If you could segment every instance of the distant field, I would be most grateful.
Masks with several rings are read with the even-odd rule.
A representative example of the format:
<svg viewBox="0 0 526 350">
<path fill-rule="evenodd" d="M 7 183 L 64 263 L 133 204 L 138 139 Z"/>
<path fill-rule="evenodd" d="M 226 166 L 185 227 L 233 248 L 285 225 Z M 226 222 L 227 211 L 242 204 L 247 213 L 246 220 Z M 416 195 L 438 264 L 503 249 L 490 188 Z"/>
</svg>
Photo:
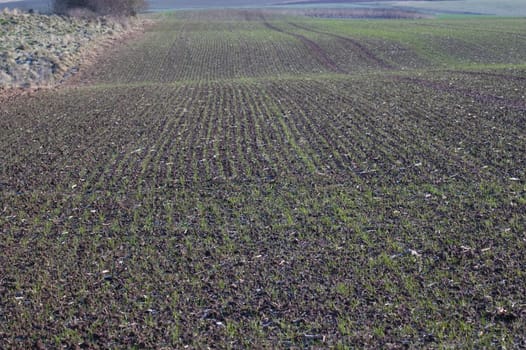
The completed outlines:
<svg viewBox="0 0 526 350">
<path fill-rule="evenodd" d="M 202 8 L 245 7 L 282 6 L 307 8 L 311 7 L 354 8 L 380 8 L 422 11 L 426 13 L 443 14 L 480 14 L 504 16 L 526 16 L 526 2 L 522 0 L 460 0 L 438 1 L 373 1 L 333 0 L 310 1 L 266 0 L 147 0 L 148 1 L 150 11 L 161 11 L 181 9 Z M 51 7 L 51 0 L 0 0 L 0 9 L 4 7 L 28 9 L 32 8 L 41 11 L 48 11 Z"/>
<path fill-rule="evenodd" d="M 397 1 L 393 2 L 393 6 L 399 6 L 407 8 L 422 9 L 440 12 L 459 12 L 485 14 L 503 16 L 526 16 L 526 2 L 522 0 L 452 0 L 448 1 Z"/>
<path fill-rule="evenodd" d="M 59 90 L 44 90 L 0 100 L 0 349 L 41 348 L 291 348 L 517 348 L 526 347 L 526 157 L 526 21 L 522 19 L 334 20 L 286 16 L 264 10 L 213 10 L 162 14 L 142 38 L 108 50 L 107 55 Z"/>
<path fill-rule="evenodd" d="M 428 13 L 443 14 L 476 14 L 506 16 L 526 16 L 526 2 L 522 0 L 440 0 L 391 1 L 389 0 L 381 1 L 343 0 L 300 0 L 298 1 L 275 1 L 275 4 L 300 7 L 323 7 L 346 8 L 394 8 L 406 10 L 416 10 Z"/>
</svg>

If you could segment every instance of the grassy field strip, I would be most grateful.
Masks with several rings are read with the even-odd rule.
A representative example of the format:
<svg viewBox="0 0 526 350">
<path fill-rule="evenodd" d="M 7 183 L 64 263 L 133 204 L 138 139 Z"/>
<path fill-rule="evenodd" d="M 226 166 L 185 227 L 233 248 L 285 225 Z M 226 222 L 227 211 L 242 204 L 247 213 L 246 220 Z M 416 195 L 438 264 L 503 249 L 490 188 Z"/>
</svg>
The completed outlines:
<svg viewBox="0 0 526 350">
<path fill-rule="evenodd" d="M 273 133 L 266 131 L 265 126 L 269 124 L 268 117 L 265 117 L 264 111 L 260 109 L 260 104 L 257 103 L 253 94 L 249 94 L 244 85 L 242 89 L 237 90 L 239 95 L 238 104 L 250 118 L 253 132 L 253 151 L 258 160 L 253 170 L 259 171 L 259 177 L 263 179 L 276 177 L 278 170 L 273 164 L 282 164 L 282 154 L 275 146 L 275 141 L 270 137 L 276 137 Z M 256 85 L 257 90 L 262 88 L 258 85 Z M 253 174 L 258 177 L 258 172 Z"/>
<path fill-rule="evenodd" d="M 346 107 L 345 110 L 336 111 L 332 110 L 324 111 L 330 119 L 326 119 L 324 124 L 313 127 L 312 130 L 324 131 L 331 126 L 332 132 L 327 133 L 327 135 L 338 135 L 337 129 L 348 135 L 353 135 L 352 140 L 342 135 L 337 137 L 345 143 L 343 147 L 348 150 L 353 149 L 353 145 L 371 145 L 372 148 L 367 151 L 373 150 L 389 140 L 393 136 L 385 134 L 375 135 L 379 130 L 368 126 L 374 118 L 372 111 L 360 111 L 360 104 L 355 101 L 345 101 L 340 98 L 338 101 L 341 107 Z M 363 174 L 374 173 L 378 171 L 382 171 L 373 164 L 373 168 L 369 168 L 368 162 L 374 162 L 380 158 L 377 154 L 363 154 L 363 149 L 358 149 L 354 148 L 354 152 L 348 155 L 356 168 L 351 170 L 359 174 Z M 317 85 L 314 87 L 311 82 L 310 86 L 305 84 L 302 88 L 316 91 L 318 95 L 313 100 L 324 98 L 324 96 L 330 96 L 334 91 L 322 85 Z M 318 121 L 316 110 L 323 111 L 324 106 L 330 106 L 334 103 L 321 103 L 322 108 L 318 107 L 322 101 L 318 100 L 315 105 L 309 106 L 309 111 L 314 114 L 308 118 L 313 121 Z M 396 140 L 397 148 L 394 147 L 395 143 L 390 143 L 393 150 L 398 149 L 404 150 L 400 140 Z M 352 117 L 345 119 L 346 113 L 352 113 Z M 334 155 L 334 147 L 330 152 L 332 158 Z M 344 171 L 343 174 L 348 176 L 349 171 Z M 391 150 L 390 154 L 384 154 L 387 158 L 392 154 Z M 340 124 L 347 119 L 347 124 Z M 334 119 L 329 116 L 339 116 Z M 363 138 L 357 138 L 359 134 Z M 357 88 L 351 87 L 352 91 Z M 360 164 L 357 168 L 356 164 Z"/>
<path fill-rule="evenodd" d="M 348 75 L 341 74 L 321 73 L 306 73 L 301 75 L 289 73 L 272 76 L 227 78 L 221 79 L 214 78 L 206 81 L 209 83 L 248 83 L 289 81 L 318 80 L 347 81 L 362 80 L 372 76 L 376 78 L 395 77 L 403 78 L 433 74 L 457 73 L 474 75 L 493 76 L 506 76 L 512 80 L 522 81 L 525 78 L 521 76 L 526 70 L 526 64 L 475 64 L 466 62 L 455 64 L 448 68 L 419 69 L 408 71 L 404 70 L 381 72 L 354 72 Z M 164 83 L 160 82 L 149 81 L 125 83 L 110 83 L 98 82 L 91 85 L 86 85 L 75 89 L 78 90 L 97 90 L 114 89 L 140 87 L 170 87 L 186 86 L 194 84 L 199 84 L 199 81 L 191 80 L 179 80 Z"/>
<path fill-rule="evenodd" d="M 321 166 L 319 162 L 318 155 L 311 147 L 311 143 L 313 144 L 319 140 L 310 138 L 297 128 L 301 126 L 294 122 L 299 117 L 290 112 L 295 109 L 293 105 L 289 105 L 282 101 L 286 95 L 281 95 L 282 99 L 273 94 L 269 94 L 268 97 L 267 104 L 271 111 L 271 116 L 276 119 L 280 125 L 287 142 L 291 147 L 295 154 L 295 157 L 299 158 L 303 164 L 308 171 L 312 175 L 313 175 L 322 171 Z"/>
<path fill-rule="evenodd" d="M 428 135 L 421 133 L 419 129 L 405 129 L 406 124 L 402 118 L 393 116 L 393 108 L 391 99 L 379 100 L 375 108 L 370 108 L 370 97 L 365 94 L 361 100 L 356 98 L 360 93 L 353 92 L 353 98 L 345 102 L 355 107 L 345 114 L 352 113 L 351 124 L 360 126 L 359 132 L 355 132 L 351 134 L 368 135 L 368 139 L 361 141 L 357 140 L 359 145 L 369 145 L 365 148 L 368 153 L 359 161 L 363 165 L 365 174 L 370 173 L 377 176 L 385 181 L 386 177 L 392 180 L 403 181 L 403 178 L 414 171 L 421 173 L 420 166 L 425 166 L 422 162 L 433 154 L 441 154 L 433 147 L 428 146 Z M 331 122 L 338 124 L 347 119 L 339 118 Z M 414 148 L 420 149 L 422 153 L 419 157 Z M 341 129 L 346 128 L 347 123 L 339 127 Z M 413 113 L 409 110 L 406 115 Z"/>
<path fill-rule="evenodd" d="M 256 176 L 263 176 L 258 172 L 266 166 L 258 166 L 261 159 L 257 159 L 261 156 L 258 151 L 258 141 L 256 133 L 256 125 L 253 114 L 249 113 L 249 109 L 245 107 L 248 102 L 242 98 L 241 89 L 245 90 L 245 86 L 230 86 L 230 96 L 225 97 L 228 102 L 228 108 L 231 119 L 229 124 L 225 125 L 225 129 L 229 134 L 231 138 L 230 143 L 235 145 L 233 150 L 229 150 L 226 161 L 230 161 L 232 168 L 235 168 L 237 162 L 237 174 L 238 178 L 250 178 Z"/>
<path fill-rule="evenodd" d="M 263 120 L 260 120 L 261 112 L 255 104 L 249 92 L 250 85 L 242 85 L 236 86 L 234 84 L 232 94 L 233 96 L 232 115 L 235 119 L 240 118 L 243 122 L 241 127 L 244 137 L 243 144 L 238 144 L 236 157 L 245 159 L 244 163 L 248 167 L 239 171 L 243 178 L 247 179 L 252 178 L 259 178 L 264 179 L 269 177 L 277 172 L 270 157 L 272 152 L 271 148 L 270 133 L 265 131 L 262 124 Z M 239 132 L 239 129 L 232 126 L 232 133 Z M 258 85 L 252 87 L 258 89 Z M 236 106 L 238 112 L 236 114 Z"/>
<path fill-rule="evenodd" d="M 286 31 L 268 22 L 265 22 L 266 27 L 271 30 L 291 36 L 300 41 L 308 50 L 311 56 L 313 56 L 319 63 L 325 69 L 330 72 L 337 73 L 343 73 L 343 72 L 322 48 L 314 41 L 300 34 L 293 32 Z"/>
<path fill-rule="evenodd" d="M 432 114 L 429 105 L 416 107 L 415 110 L 420 115 L 419 122 L 423 125 L 425 129 L 432 130 L 434 134 L 439 136 L 452 145 L 455 145 L 461 149 L 471 150 L 471 162 L 476 161 L 479 157 L 481 152 L 487 152 L 492 153 L 488 147 L 492 147 L 493 142 L 508 143 L 507 149 L 519 148 L 522 143 L 516 141 L 522 139 L 520 130 L 502 124 L 498 115 L 506 115 L 507 113 L 501 106 L 489 105 L 485 104 L 481 106 L 469 99 L 465 102 L 456 106 L 465 106 L 456 109 L 454 114 L 446 114 L 438 110 Z M 500 157 L 491 156 L 486 159 L 494 166 L 495 174 L 501 173 L 506 167 L 494 162 Z M 521 159 L 515 159 L 509 164 L 514 164 L 521 169 Z M 436 94 L 433 103 L 437 103 L 439 99 L 440 95 Z M 480 164 L 475 167 L 481 170 L 485 164 Z M 521 154 L 520 150 L 516 149 L 517 153 L 513 151 L 509 154 Z M 407 97 L 408 100 L 413 98 L 416 91 L 412 95 Z M 467 124 L 459 127 L 460 122 Z M 485 135 L 482 139 L 478 136 Z M 446 99 L 451 98 L 447 94 Z M 437 126 L 437 121 L 441 122 Z"/>
<path fill-rule="evenodd" d="M 445 65 L 458 64 L 463 61 L 470 61 L 477 64 L 492 63 L 522 63 L 524 38 L 520 36 L 525 22 L 521 19 L 505 19 L 497 22 L 506 23 L 507 33 L 476 30 L 468 31 L 463 28 L 456 28 L 456 24 L 466 24 L 461 20 L 453 20 L 447 21 L 440 27 L 429 27 L 430 21 L 412 21 L 402 28 L 396 28 L 396 22 L 384 22 L 382 26 L 378 26 L 376 21 L 367 21 L 355 22 L 352 26 L 346 25 L 344 21 L 336 21 L 318 20 L 309 22 L 310 27 L 322 31 L 344 36 L 353 36 L 369 42 L 374 39 L 385 40 L 384 47 L 390 42 L 396 42 L 411 50 L 424 60 L 415 66 Z M 395 54 L 390 61 L 405 65 L 396 59 L 398 51 L 392 52 L 383 52 L 383 54 Z M 514 43 L 511 51 L 504 42 Z M 490 28 L 494 20 L 487 19 L 486 23 Z M 496 40 L 497 36 L 502 39 L 503 35 L 507 36 L 505 40 Z M 443 50 L 443 46 L 449 46 L 449 50 Z M 469 46 L 460 45 L 461 41 Z M 484 50 L 480 52 L 481 45 Z M 409 57 L 399 56 L 405 59 Z"/>
<path fill-rule="evenodd" d="M 359 62 L 361 61 L 366 62 L 369 67 L 372 65 L 376 70 L 381 69 L 390 69 L 394 68 L 391 65 L 375 55 L 371 50 L 357 40 L 351 38 L 333 34 L 328 32 L 324 32 L 313 29 L 301 24 L 290 22 L 292 23 L 287 23 L 294 28 L 298 29 L 303 32 L 312 34 L 313 33 L 331 37 L 336 39 L 344 43 L 345 45 L 350 46 L 350 50 L 347 52 L 353 53 L 357 52 L 358 53 L 356 61 Z M 339 52 L 336 50 L 331 50 L 328 52 Z"/>
<path fill-rule="evenodd" d="M 230 139 L 227 134 L 235 124 L 230 122 L 231 113 L 229 109 L 225 107 L 227 99 L 231 93 L 230 86 L 225 86 L 220 91 L 215 102 L 213 104 L 213 109 L 212 113 L 216 119 L 212 120 L 209 129 L 209 134 L 206 139 L 210 140 L 210 149 L 208 157 L 210 159 L 211 169 L 210 179 L 228 178 L 237 177 L 237 170 L 235 163 L 243 162 L 243 158 L 236 159 L 236 155 L 227 155 L 227 150 L 233 149 L 237 149 L 235 145 L 236 136 Z M 233 145 L 230 149 L 224 146 L 229 144 Z M 223 145 L 223 150 L 220 150 L 220 145 Z M 224 118 L 219 118 L 220 115 L 224 115 Z M 233 164 L 228 161 L 231 160 Z"/>
<path fill-rule="evenodd" d="M 281 145 L 290 143 L 293 136 L 287 129 L 283 128 L 283 124 L 279 121 L 281 117 L 279 108 L 275 105 L 280 102 L 274 100 L 263 87 L 263 92 L 256 102 L 263 118 L 262 124 L 269 132 L 270 139 L 267 144 L 272 145 L 276 159 L 274 166 L 275 170 L 280 177 L 289 175 L 297 172 L 301 173 L 302 166 L 309 163 L 309 160 L 301 157 L 301 154 L 296 153 L 298 150 L 287 148 L 283 149 Z M 300 162 L 297 161 L 299 156 Z"/>
<path fill-rule="evenodd" d="M 175 169 L 177 149 L 179 148 L 177 142 L 182 132 L 187 128 L 186 124 L 187 118 L 184 118 L 185 113 L 187 112 L 192 102 L 192 98 L 191 95 L 185 97 L 176 107 L 167 102 L 167 109 L 167 113 L 170 118 L 175 119 L 165 135 L 159 142 L 163 142 L 163 146 L 157 151 L 157 158 L 155 161 L 159 168 L 155 175 L 154 183 L 161 188 L 164 186 L 172 186 L 176 182 L 177 176 Z M 170 94 L 173 95 L 182 95 L 184 90 L 183 88 L 181 91 L 176 90 Z"/>
<path fill-rule="evenodd" d="M 496 28 L 490 25 L 485 27 L 478 27 L 471 24 L 466 24 L 465 21 L 450 21 L 446 23 L 419 23 L 420 26 L 427 26 L 446 29 L 450 31 L 453 30 L 458 30 L 468 32 L 478 32 L 479 35 L 480 32 L 489 33 L 493 33 L 507 35 L 511 35 L 511 37 L 524 38 L 523 30 L 526 29 L 526 23 L 521 19 L 515 19 L 513 24 L 514 24 L 512 29 L 517 31 L 511 31 L 509 27 Z M 508 22 L 514 19 L 507 19 Z"/>
<path fill-rule="evenodd" d="M 94 146 L 100 144 L 101 139 L 89 137 L 99 132 L 100 135 L 108 135 L 113 132 L 110 123 L 103 122 L 102 129 L 90 128 L 89 118 L 97 115 L 100 111 L 95 109 L 87 118 L 78 118 L 76 124 L 78 128 L 76 133 L 62 133 L 61 125 L 72 125 L 67 113 L 61 116 L 55 114 L 51 114 L 45 109 L 50 107 L 46 106 L 41 114 L 41 123 L 24 127 L 24 130 L 35 135 L 31 141 L 33 147 L 42 151 L 30 151 L 44 153 L 52 157 L 51 162 L 54 166 L 59 165 L 69 172 L 68 168 L 75 164 L 75 160 L 79 157 L 86 157 L 95 156 L 89 150 Z M 27 173 L 26 178 L 41 181 L 46 181 L 50 179 L 45 176 L 34 177 L 45 171 L 45 168 L 40 171 L 32 174 Z M 67 144 L 72 137 L 79 141 L 76 147 L 66 147 Z M 49 141 L 51 137 L 59 140 L 56 144 L 52 145 Z M 76 107 L 72 107 L 72 115 L 77 114 Z M 19 142 L 29 143 L 27 139 L 23 140 L 19 139 Z M 39 130 L 48 130 L 40 135 Z M 50 164 L 50 161 L 44 159 L 45 163 Z M 72 173 L 76 173 L 73 169 Z"/>
<path fill-rule="evenodd" d="M 312 96 L 313 82 L 310 82 L 309 86 L 295 89 L 295 86 L 291 85 L 284 89 L 279 85 L 273 85 L 275 91 L 274 98 L 277 100 L 282 99 L 288 109 L 296 112 L 289 116 L 291 122 L 304 127 L 299 137 L 302 142 L 301 147 L 307 149 L 305 143 L 311 143 L 310 147 L 321 147 L 316 149 L 312 148 L 311 152 L 316 162 L 316 169 L 313 169 L 313 174 L 323 175 L 327 172 L 332 173 L 331 168 L 336 170 L 338 169 L 332 161 L 330 166 L 321 163 L 320 157 L 325 158 L 324 162 L 330 161 L 326 157 L 332 158 L 335 150 L 330 148 L 329 143 L 329 138 L 325 132 L 324 128 L 329 126 L 312 125 L 318 118 L 314 115 L 309 115 L 317 109 L 310 109 L 312 98 L 317 98 Z M 304 96 L 304 101 L 297 101 L 288 96 Z"/>
<path fill-rule="evenodd" d="M 223 137 L 223 142 L 221 142 L 221 162 L 227 171 L 225 178 L 233 178 L 242 179 L 251 176 L 250 173 L 255 155 L 252 151 L 251 144 L 247 129 L 250 127 L 247 122 L 248 118 L 246 114 L 241 108 L 237 107 L 242 105 L 247 102 L 238 99 L 238 93 L 235 86 L 229 86 L 224 91 L 222 98 L 224 102 L 222 109 L 218 110 L 218 114 L 225 113 L 227 118 L 223 119 L 222 129 Z"/>
<path fill-rule="evenodd" d="M 415 126 L 412 131 L 408 131 L 414 136 L 410 139 L 414 139 L 415 135 L 414 132 L 420 132 L 423 130 L 428 130 L 433 131 L 437 135 L 446 135 L 450 136 L 457 132 L 471 130 L 475 127 L 481 127 L 479 133 L 483 133 L 488 132 L 494 133 L 496 125 L 495 126 L 493 122 L 489 125 L 480 124 L 476 119 L 473 119 L 473 122 L 478 124 L 467 128 L 457 128 L 458 123 L 453 120 L 451 125 L 455 130 L 446 131 L 449 129 L 444 129 L 445 125 L 436 125 L 436 123 L 443 120 L 447 120 L 448 116 L 440 115 L 429 115 L 429 110 L 428 105 L 425 109 L 421 107 L 412 107 L 416 110 L 400 110 L 400 106 L 396 106 L 397 114 L 400 114 L 400 117 L 396 117 L 399 119 L 394 120 L 392 124 L 390 134 L 394 131 L 408 124 L 406 123 L 400 123 L 401 118 L 405 118 L 415 116 Z M 394 149 L 396 144 L 400 145 L 400 147 L 396 147 L 401 150 L 406 149 L 407 146 L 411 147 L 410 145 L 402 146 L 404 141 L 408 138 L 402 134 L 395 143 L 392 143 L 390 149 L 391 147 Z M 385 122 L 385 118 L 392 114 L 393 106 L 385 104 L 383 111 L 383 122 Z M 457 143 L 470 138 L 472 134 L 467 135 L 465 131 L 464 134 L 458 137 Z M 361 105 L 368 105 L 369 96 L 364 95 Z M 378 111 L 365 111 L 363 115 L 379 115 Z M 413 95 L 407 96 L 408 99 L 406 105 L 410 105 L 410 102 L 413 98 L 417 92 L 413 92 Z M 437 154 L 448 154 L 444 153 L 444 150 L 450 147 L 449 146 L 443 145 L 441 150 L 439 150 Z M 381 124 L 376 123 L 377 125 L 372 129 L 374 130 L 381 131 L 383 127 Z M 379 138 L 388 140 L 390 136 L 385 134 L 384 131 L 384 135 Z M 436 136 L 432 143 L 436 145 L 432 147 L 438 146 Z M 405 89 L 405 86 L 397 86 L 397 90 L 401 90 Z M 428 142 L 424 142 L 421 146 L 426 147 L 425 145 L 432 144 Z M 355 103 L 353 96 L 353 100 L 352 100 L 347 103 L 351 104 Z M 371 122 L 377 119 L 375 118 L 371 118 L 370 116 L 369 121 Z M 521 136 L 514 133 L 515 137 L 521 139 Z M 424 136 L 424 140 L 428 137 L 424 135 L 418 138 L 419 140 Z M 475 153 L 471 161 L 476 159 Z M 427 124 L 423 124 L 426 120 Z M 470 142 L 476 142 L 474 140 Z M 453 155 L 449 155 L 451 156 L 456 157 Z M 415 115 L 415 111 L 417 114 Z"/>
<path fill-rule="evenodd" d="M 122 183 L 116 184 L 118 188 L 124 186 L 137 187 L 140 193 L 140 183 L 136 180 L 147 165 L 148 160 L 152 155 L 152 150 L 155 145 L 156 139 L 152 137 L 152 133 L 160 133 L 165 128 L 165 124 L 168 122 L 166 116 L 158 114 L 153 109 L 159 107 L 147 101 L 143 101 L 140 105 L 140 109 L 126 113 L 119 118 L 125 118 L 129 116 L 126 121 L 130 127 L 125 146 L 121 151 L 116 163 L 112 164 L 108 164 L 100 176 L 98 182 L 94 186 L 96 190 L 106 188 L 108 183 L 117 179 Z M 139 116 L 149 116 L 149 122 L 142 121 Z M 129 118 L 133 115 L 137 115 L 140 118 Z M 140 128 L 141 132 L 133 132 Z M 133 139 L 129 137 L 133 135 Z"/>
<path fill-rule="evenodd" d="M 184 123 L 176 132 L 174 139 L 174 143 L 170 151 L 172 155 L 171 163 L 174 163 L 172 172 L 176 184 L 184 187 L 186 183 L 187 173 L 190 169 L 187 169 L 185 155 L 188 151 L 187 142 L 195 127 L 192 123 L 194 122 L 194 118 L 189 118 L 189 115 L 194 115 L 193 108 L 200 97 L 198 86 L 187 87 L 189 97 L 181 112 L 181 119 Z"/>
<path fill-rule="evenodd" d="M 200 133 L 201 134 L 203 127 L 202 123 L 208 116 L 202 115 L 205 108 L 204 102 L 207 97 L 202 95 L 202 91 L 201 90 L 197 101 L 193 101 L 193 105 L 190 114 L 193 118 L 190 133 L 187 134 L 183 144 L 185 145 L 186 154 L 183 154 L 184 162 L 183 167 L 180 169 L 185 171 L 180 175 L 187 177 L 187 181 L 193 182 L 199 178 L 199 169 L 202 165 L 200 163 L 203 158 L 198 158 L 199 150 L 202 146 Z M 202 90 L 203 84 L 198 87 Z"/>
<path fill-rule="evenodd" d="M 190 147 L 193 151 L 192 157 L 188 157 L 188 167 L 193 164 L 194 166 L 193 179 L 196 184 L 201 179 L 211 179 L 210 166 L 211 155 L 207 154 L 211 129 L 213 121 L 216 116 L 213 109 L 216 103 L 217 93 L 212 93 L 212 91 L 205 83 L 204 88 L 204 96 L 201 96 L 197 103 L 199 106 L 198 114 L 200 119 L 198 125 L 199 132 L 191 142 Z M 196 162 L 198 166 L 195 168 Z M 207 88 L 211 90 L 206 91 Z"/>
<path fill-rule="evenodd" d="M 297 64 L 303 56 L 311 57 L 309 51 L 299 42 L 283 34 L 271 32 L 262 25 L 246 22 L 239 24 L 233 29 L 227 24 L 209 24 L 181 21 L 181 32 L 172 32 L 164 30 L 161 25 L 157 31 L 153 31 L 142 40 L 148 45 L 162 41 L 166 43 L 159 47 L 154 47 L 150 50 L 137 52 L 141 50 L 139 44 L 121 49 L 127 52 L 124 56 L 126 60 L 135 60 L 131 62 L 125 62 L 122 66 L 122 72 L 117 71 L 107 72 L 99 70 L 91 80 L 102 83 L 113 82 L 133 83 L 139 81 L 156 81 L 167 83 L 184 80 L 198 80 L 203 77 L 208 80 L 215 79 L 236 78 L 256 76 L 261 77 L 294 73 L 320 72 L 320 65 L 313 57 L 310 63 L 303 60 L 302 64 Z M 139 67 L 140 62 L 159 62 L 153 68 L 158 73 L 152 74 L 147 79 L 143 76 L 144 72 L 136 71 L 135 67 Z M 228 60 L 219 67 L 211 52 Z M 214 31 L 208 30 L 210 25 L 214 25 Z M 162 46 L 175 48 L 167 51 Z M 144 52 L 149 52 L 148 56 L 144 56 Z M 237 30 L 234 36 L 232 30 Z"/>
<path fill-rule="evenodd" d="M 482 125 L 484 127 L 479 131 L 482 132 L 487 132 L 496 126 L 495 122 L 491 122 L 490 124 L 486 126 Z M 470 135 L 468 135 L 462 134 L 457 137 L 458 140 L 464 139 Z M 509 137 L 513 137 L 514 135 L 520 139 L 522 134 L 518 133 L 514 133 Z M 444 120 L 444 117 L 448 117 L 446 116 L 438 116 L 437 115 L 436 120 Z M 449 134 L 450 135 L 454 135 L 454 132 L 458 132 L 461 130 L 453 130 L 453 128 Z M 428 124 L 425 128 L 432 127 L 434 126 L 432 124 Z M 408 115 L 412 114 L 408 111 L 404 112 Z M 293 109 L 297 109 L 297 106 L 293 106 Z M 425 118 L 420 120 L 420 122 L 426 120 Z M 350 101 L 347 103 L 354 103 L 354 101 Z M 440 129 L 443 129 L 443 126 L 440 126 Z M 129 167 L 124 165 L 120 167 Z M 421 113 L 423 114 L 424 112 L 422 109 Z M 376 129 L 381 130 L 377 126 Z M 302 137 L 303 136 L 298 136 L 298 138 Z M 367 101 L 362 102 L 365 104 L 366 102 Z M 480 122 L 476 122 L 479 124 L 480 126 Z M 366 114 L 370 112 L 365 112 Z M 302 134 L 303 132 L 302 133 L 298 133 L 298 134 Z M 367 97 L 363 98 L 367 99 Z M 467 130 L 469 129 L 465 129 L 463 130 Z M 324 143 L 324 141 L 320 142 Z M 385 138 L 385 133 L 384 136 Z M 399 142 L 401 141 L 396 141 Z M 310 151 L 313 152 L 315 151 Z M 88 183 L 90 182 L 89 180 Z"/>
<path fill-rule="evenodd" d="M 239 116 L 234 112 L 236 104 L 234 101 L 235 92 L 233 87 L 227 86 L 222 91 L 220 102 L 217 106 L 216 115 L 220 115 L 224 114 L 226 117 L 216 123 L 219 128 L 215 134 L 222 136 L 217 141 L 214 147 L 214 155 L 218 167 L 222 170 L 220 175 L 224 178 L 240 178 L 244 177 L 244 169 L 250 169 L 248 159 L 251 152 L 242 152 L 246 147 L 246 137 L 242 129 L 246 124 L 243 115 Z M 231 145 L 231 147 L 226 147 L 226 145 Z"/>
<path fill-rule="evenodd" d="M 507 132 L 499 130 L 499 126 L 493 126 L 494 122 L 485 123 L 480 120 L 476 127 L 481 127 L 479 135 L 488 135 L 484 142 L 474 137 L 472 133 L 459 133 L 460 130 L 470 130 L 463 128 L 459 128 L 459 123 L 453 120 L 448 126 L 444 125 L 437 133 L 446 139 L 451 146 L 455 145 L 457 147 L 451 147 L 451 151 L 460 155 L 464 154 L 469 155 L 472 171 L 485 169 L 486 167 L 490 166 L 494 176 L 504 178 L 517 176 L 507 167 L 512 165 L 521 170 L 523 161 L 520 159 L 508 159 L 508 166 L 502 163 L 506 154 L 499 155 L 494 152 L 499 152 L 505 142 L 509 145 L 505 147 L 509 155 L 518 154 L 522 153 L 517 149 L 518 153 L 510 150 L 516 147 L 516 137 L 512 136 L 508 142 L 505 141 L 508 137 L 502 134 L 507 134 Z M 478 112 L 466 112 L 474 119 L 478 119 Z M 482 153 L 487 156 L 484 163 L 477 161 Z M 421 111 L 421 115 L 425 117 L 434 117 L 429 115 L 425 111 Z M 443 118 L 443 115 L 439 114 L 434 116 L 436 118 Z M 447 131 L 448 127 L 452 129 L 448 135 Z M 453 136 L 459 134 L 457 138 Z"/>
<path fill-rule="evenodd" d="M 463 135 L 459 136 L 459 139 L 462 139 L 466 137 L 466 135 Z M 488 130 L 489 130 L 492 128 L 490 127 L 486 127 L 488 128 L 482 128 Z M 404 112 L 407 114 L 412 114 L 410 113 Z M 519 135 L 516 136 L 520 137 L 520 133 Z M 440 118 L 440 119 L 444 119 L 442 118 L 444 117 Z M 429 126 L 430 125 L 426 126 L 429 127 Z M 424 120 L 426 119 L 421 119 Z"/>
<path fill-rule="evenodd" d="M 482 132 L 487 132 L 490 130 L 494 130 L 491 128 L 498 127 L 495 122 L 491 122 L 490 124 L 486 126 L 481 126 L 483 127 L 479 130 Z M 522 134 L 518 133 L 520 134 L 513 133 L 515 134 L 510 135 L 510 138 L 514 136 L 519 138 L 520 140 Z M 459 135 L 458 138 L 459 140 L 465 138 L 469 135 Z M 472 121 L 474 122 L 472 123 L 477 123 L 477 125 L 474 124 L 473 125 L 473 127 L 477 127 L 481 123 L 478 121 Z M 445 116 L 440 116 L 440 120 L 443 120 Z M 407 110 L 406 112 L 409 116 L 412 113 L 408 113 L 408 111 Z M 452 129 L 451 132 L 453 133 L 455 130 Z M 457 133 L 460 130 L 456 130 Z"/>
</svg>

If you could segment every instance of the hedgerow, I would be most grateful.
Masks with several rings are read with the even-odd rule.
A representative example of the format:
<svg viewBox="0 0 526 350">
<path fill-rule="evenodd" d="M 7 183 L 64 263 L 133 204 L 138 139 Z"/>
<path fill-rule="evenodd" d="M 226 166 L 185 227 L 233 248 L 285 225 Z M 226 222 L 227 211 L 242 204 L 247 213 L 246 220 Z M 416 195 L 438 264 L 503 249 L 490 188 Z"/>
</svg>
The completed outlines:
<svg viewBox="0 0 526 350">
<path fill-rule="evenodd" d="M 137 14 L 137 12 L 146 8 L 146 4 L 145 0 L 53 0 L 53 7 L 55 13 L 66 14 L 73 10 L 87 10 L 95 14 L 104 15 L 116 15 L 133 16 Z"/>
</svg>

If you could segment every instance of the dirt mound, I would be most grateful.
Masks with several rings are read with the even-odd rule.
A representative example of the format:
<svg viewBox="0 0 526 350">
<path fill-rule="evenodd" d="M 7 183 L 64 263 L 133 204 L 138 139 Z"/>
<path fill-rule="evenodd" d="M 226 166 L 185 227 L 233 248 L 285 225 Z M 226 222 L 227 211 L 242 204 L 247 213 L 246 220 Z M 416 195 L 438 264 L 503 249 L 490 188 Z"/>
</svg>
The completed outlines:
<svg viewBox="0 0 526 350">
<path fill-rule="evenodd" d="M 49 15 L 22 13 L 16 10 L 4 10 L 0 15 L 0 88 L 24 88 L 52 86 L 64 80 L 78 71 L 83 58 L 88 51 L 92 51 L 96 46 L 108 39 L 116 39 L 139 27 L 142 21 L 136 19 L 117 20 L 103 17 L 87 19 Z"/>
</svg>

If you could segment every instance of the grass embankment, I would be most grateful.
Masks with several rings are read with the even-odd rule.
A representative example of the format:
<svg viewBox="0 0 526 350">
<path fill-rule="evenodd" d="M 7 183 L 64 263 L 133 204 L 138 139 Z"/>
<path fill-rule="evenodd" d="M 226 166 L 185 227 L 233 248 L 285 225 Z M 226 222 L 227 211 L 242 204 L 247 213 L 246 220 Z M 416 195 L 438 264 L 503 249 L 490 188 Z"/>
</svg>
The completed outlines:
<svg viewBox="0 0 526 350">
<path fill-rule="evenodd" d="M 48 86 L 59 82 L 78 71 L 80 63 L 103 42 L 108 39 L 115 39 L 120 37 L 131 30 L 138 28 L 140 24 L 138 20 L 101 18 L 85 19 L 47 15 L 23 13 L 16 10 L 4 10 L 0 15 L 0 88 Z"/>
<path fill-rule="evenodd" d="M 525 39 L 519 20 L 427 21 L 338 21 L 283 17 L 267 18 L 256 11 L 200 11 L 166 15 L 139 40 L 121 47 L 82 74 L 85 86 L 18 96 L 0 105 L 0 348 L 187 348 L 476 348 L 521 348 L 526 344 L 526 256 L 526 196 Z"/>
</svg>

